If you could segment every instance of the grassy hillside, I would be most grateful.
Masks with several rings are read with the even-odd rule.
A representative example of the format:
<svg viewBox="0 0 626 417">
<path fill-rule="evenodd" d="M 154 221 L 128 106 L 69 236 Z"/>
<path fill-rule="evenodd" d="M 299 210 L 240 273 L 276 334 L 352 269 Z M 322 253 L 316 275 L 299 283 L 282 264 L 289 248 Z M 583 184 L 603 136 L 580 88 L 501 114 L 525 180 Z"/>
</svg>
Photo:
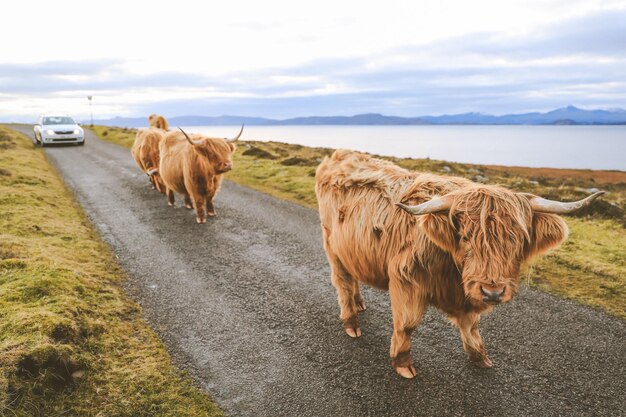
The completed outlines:
<svg viewBox="0 0 626 417">
<path fill-rule="evenodd" d="M 0 125 L 0 416 L 217 416 L 223 414 L 206 394 L 192 386 L 190 380 L 174 368 L 164 347 L 142 317 L 141 309 L 125 296 L 120 285 L 124 277 L 109 250 L 89 224 L 82 211 L 40 151 L 26 138 Z"/>
<path fill-rule="evenodd" d="M 588 195 L 590 189 L 598 188 L 609 192 L 590 207 L 566 218 L 570 231 L 570 237 L 562 247 L 537 261 L 526 270 L 524 282 L 534 287 L 596 307 L 602 308 L 611 314 L 626 318 L 626 212 L 626 172 L 491 166 L 453 163 L 427 159 L 396 158 L 384 157 L 408 169 L 464 177 L 480 182 L 501 184 L 515 190 L 528 192 L 552 199 L 573 200 Z M 332 153 L 332 149 L 316 148 L 273 142 L 259 142 L 249 141 L 241 143 L 235 155 L 235 169 L 227 174 L 228 179 L 276 196 L 315 209 L 317 204 L 314 192 L 314 170 L 323 157 Z M 129 148 L 134 140 L 135 130 L 95 126 L 94 131 L 102 138 Z"/>
</svg>

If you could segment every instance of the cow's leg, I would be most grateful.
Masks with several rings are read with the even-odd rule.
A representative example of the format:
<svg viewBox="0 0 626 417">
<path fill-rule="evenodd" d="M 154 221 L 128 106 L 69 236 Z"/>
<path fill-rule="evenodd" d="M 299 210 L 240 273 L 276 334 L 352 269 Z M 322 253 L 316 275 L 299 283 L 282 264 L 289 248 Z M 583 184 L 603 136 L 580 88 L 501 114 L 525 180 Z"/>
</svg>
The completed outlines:
<svg viewBox="0 0 626 417">
<path fill-rule="evenodd" d="M 162 179 L 159 179 L 159 183 L 158 181 L 160 187 L 159 192 L 166 196 L 167 196 L 167 188 L 163 182 Z"/>
<path fill-rule="evenodd" d="M 223 175 L 218 175 L 214 177 L 213 186 L 213 196 L 217 195 L 221 187 L 221 184 L 223 179 Z"/>
<path fill-rule="evenodd" d="M 219 188 L 220 181 L 219 180 L 220 176 L 214 176 L 207 190 L 207 197 L 206 204 L 208 216 L 212 217 L 216 216 L 215 207 L 214 209 L 213 200 Z"/>
<path fill-rule="evenodd" d="M 354 300 L 356 307 L 359 312 L 365 311 L 366 310 L 366 306 L 363 298 L 360 292 L 359 283 L 355 280 L 353 280 L 353 286 Z"/>
<path fill-rule="evenodd" d="M 209 217 L 213 217 L 217 215 L 216 214 L 213 203 L 212 198 L 213 200 L 213 196 L 209 196 L 206 201 L 207 213 L 207 214 Z"/>
<path fill-rule="evenodd" d="M 158 173 L 157 175 L 151 176 L 154 182 L 156 190 L 162 194 L 166 195 L 166 189 L 161 179 L 157 177 Z"/>
<path fill-rule="evenodd" d="M 174 191 L 173 190 L 168 188 L 166 194 L 167 192 L 167 195 L 168 205 L 174 207 L 175 203 Z"/>
<path fill-rule="evenodd" d="M 193 209 L 193 203 L 191 199 L 189 194 L 187 193 L 184 194 L 185 207 L 188 209 Z"/>
<path fill-rule="evenodd" d="M 418 326 L 420 322 L 426 307 L 426 303 L 418 286 L 409 281 L 390 276 L 389 289 L 393 318 L 393 334 L 391 340 L 390 354 L 392 361 L 392 365 L 398 374 L 405 378 L 412 378 L 416 376 L 416 371 L 413 365 L 410 352 L 411 348 L 411 335 L 414 329 Z"/>
<path fill-rule="evenodd" d="M 480 315 L 475 313 L 468 313 L 454 317 L 451 317 L 451 321 L 459 328 L 464 349 L 469 355 L 471 361 L 475 362 L 479 366 L 483 368 L 491 368 L 493 363 L 488 356 L 484 347 L 484 343 L 479 331 L 478 326 L 480 318 Z"/>
<path fill-rule="evenodd" d="M 340 318 L 342 321 L 345 332 L 351 337 L 356 338 L 362 335 L 357 316 L 358 308 L 355 299 L 355 295 L 354 290 L 356 282 L 346 270 L 340 261 L 332 251 L 328 242 L 329 233 L 327 229 L 322 226 L 324 246 L 331 269 L 331 280 L 332 284 L 337 291 L 338 301 L 340 309 Z"/>
<path fill-rule="evenodd" d="M 340 264 L 331 263 L 331 281 L 337 292 L 340 309 L 340 318 L 342 321 L 345 332 L 351 337 L 356 338 L 362 335 L 357 315 L 359 310 L 355 302 L 353 279 L 344 269 Z"/>
<path fill-rule="evenodd" d="M 198 224 L 206 223 L 205 204 L 206 199 L 205 196 L 199 195 L 192 195 L 193 203 L 196 213 L 196 220 Z"/>
</svg>

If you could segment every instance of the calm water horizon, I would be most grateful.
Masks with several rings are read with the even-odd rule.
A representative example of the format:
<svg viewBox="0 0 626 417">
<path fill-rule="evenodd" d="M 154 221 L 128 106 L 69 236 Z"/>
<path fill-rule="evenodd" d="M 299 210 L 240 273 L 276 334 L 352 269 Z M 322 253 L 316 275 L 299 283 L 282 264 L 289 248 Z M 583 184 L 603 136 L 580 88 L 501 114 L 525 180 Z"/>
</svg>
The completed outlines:
<svg viewBox="0 0 626 417">
<path fill-rule="evenodd" d="M 614 170 L 626 171 L 626 126 L 523 126 L 430 125 L 426 126 L 246 126 L 242 136 L 242 140 L 275 141 L 315 147 L 346 148 L 380 155 L 400 157 L 427 158 L 454 162 L 512 166 Z M 185 131 L 220 137 L 234 137 L 238 131 L 237 126 L 184 126 Z"/>
</svg>

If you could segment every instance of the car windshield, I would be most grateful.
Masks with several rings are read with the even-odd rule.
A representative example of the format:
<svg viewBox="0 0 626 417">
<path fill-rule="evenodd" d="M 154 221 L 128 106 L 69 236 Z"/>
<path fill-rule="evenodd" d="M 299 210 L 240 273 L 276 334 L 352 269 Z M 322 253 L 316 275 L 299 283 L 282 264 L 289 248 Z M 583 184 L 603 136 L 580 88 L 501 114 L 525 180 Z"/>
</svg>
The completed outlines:
<svg viewBox="0 0 626 417">
<path fill-rule="evenodd" d="M 43 120 L 43 124 L 46 125 L 58 125 L 75 124 L 74 120 L 72 118 L 63 116 L 55 116 L 51 117 L 44 117 Z"/>
</svg>

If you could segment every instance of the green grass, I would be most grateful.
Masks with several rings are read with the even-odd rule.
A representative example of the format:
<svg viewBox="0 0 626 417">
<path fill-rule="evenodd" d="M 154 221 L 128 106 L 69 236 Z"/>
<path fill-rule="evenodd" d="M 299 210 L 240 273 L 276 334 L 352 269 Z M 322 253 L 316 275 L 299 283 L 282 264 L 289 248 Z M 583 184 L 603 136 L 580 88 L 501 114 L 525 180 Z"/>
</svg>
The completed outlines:
<svg viewBox="0 0 626 417">
<path fill-rule="evenodd" d="M 89 127 L 97 136 L 101 138 L 116 144 L 126 147 L 131 147 L 134 141 L 137 130 L 133 129 L 113 127 L 100 126 L 96 125 L 96 126 Z"/>
<path fill-rule="evenodd" d="M 598 188 L 609 192 L 588 208 L 566 218 L 570 231 L 570 237 L 562 247 L 535 261 L 524 273 L 524 282 L 531 286 L 592 306 L 601 308 L 613 315 L 626 318 L 626 227 L 626 172 L 491 166 L 455 163 L 427 159 L 399 158 L 383 157 L 410 170 L 465 177 L 477 181 L 504 185 L 512 189 L 555 199 L 572 200 L 588 195 L 588 189 Z M 315 169 L 323 157 L 332 153 L 332 149 L 316 148 L 273 142 L 244 141 L 240 143 L 234 157 L 235 168 L 226 175 L 229 180 L 317 210 L 317 204 L 314 192 L 314 179 Z M 127 129 L 95 127 L 94 131 L 108 130 L 108 134 L 102 138 L 126 146 L 131 146 L 134 139 L 134 130 Z"/>
<path fill-rule="evenodd" d="M 218 416 L 223 414 L 206 394 L 193 386 L 189 378 L 174 368 L 164 347 L 142 317 L 142 310 L 124 294 L 121 284 L 125 277 L 108 248 L 91 227 L 84 214 L 44 156 L 28 139 L 4 127 L 0 127 L 0 416 Z"/>
<path fill-rule="evenodd" d="M 626 233 L 622 225 L 610 220 L 586 220 L 574 218 L 565 219 L 570 227 L 570 237 L 561 247 L 535 262 L 528 270 L 526 279 L 535 287 L 599 308 L 619 317 L 626 318 Z"/>
</svg>

